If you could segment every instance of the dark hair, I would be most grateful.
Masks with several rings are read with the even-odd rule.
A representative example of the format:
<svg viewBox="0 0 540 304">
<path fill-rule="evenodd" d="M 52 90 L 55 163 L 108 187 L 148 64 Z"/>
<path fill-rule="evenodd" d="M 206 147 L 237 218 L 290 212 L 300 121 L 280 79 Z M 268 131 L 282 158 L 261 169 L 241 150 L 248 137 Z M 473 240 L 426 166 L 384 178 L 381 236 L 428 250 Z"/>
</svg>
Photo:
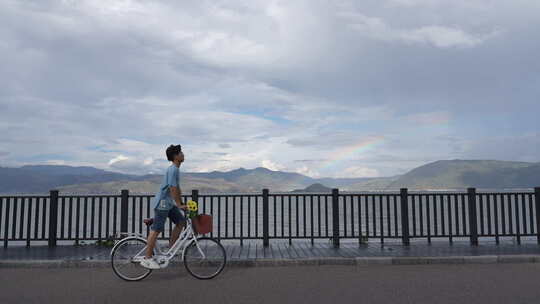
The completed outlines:
<svg viewBox="0 0 540 304">
<path fill-rule="evenodd" d="M 167 158 L 169 161 L 173 161 L 175 155 L 180 153 L 182 152 L 181 147 L 181 145 L 173 145 L 171 144 L 166 150 L 166 154 Z"/>
</svg>

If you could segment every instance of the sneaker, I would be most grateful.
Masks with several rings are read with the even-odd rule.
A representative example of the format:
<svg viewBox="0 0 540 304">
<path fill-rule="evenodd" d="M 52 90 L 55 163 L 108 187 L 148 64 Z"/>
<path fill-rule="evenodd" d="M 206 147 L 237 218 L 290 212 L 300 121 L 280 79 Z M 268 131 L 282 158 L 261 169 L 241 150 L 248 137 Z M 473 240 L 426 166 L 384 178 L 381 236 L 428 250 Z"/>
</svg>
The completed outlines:
<svg viewBox="0 0 540 304">
<path fill-rule="evenodd" d="M 159 265 L 153 257 L 149 258 L 144 257 L 141 261 L 140 264 L 142 266 L 149 269 L 160 269 L 160 267 Z"/>
</svg>

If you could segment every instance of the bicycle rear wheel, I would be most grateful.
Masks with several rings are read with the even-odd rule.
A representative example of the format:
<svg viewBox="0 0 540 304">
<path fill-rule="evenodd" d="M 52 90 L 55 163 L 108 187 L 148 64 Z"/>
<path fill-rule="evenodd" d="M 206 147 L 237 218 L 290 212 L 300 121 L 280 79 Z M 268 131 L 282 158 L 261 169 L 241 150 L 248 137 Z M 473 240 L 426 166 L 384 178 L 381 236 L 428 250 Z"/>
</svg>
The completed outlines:
<svg viewBox="0 0 540 304">
<path fill-rule="evenodd" d="M 153 271 L 140 265 L 140 260 L 145 254 L 144 250 L 145 250 L 147 242 L 139 238 L 131 237 L 120 241 L 115 247 L 111 255 L 111 262 L 113 270 L 117 276 L 126 281 L 136 281 L 141 280 L 148 276 Z"/>
<path fill-rule="evenodd" d="M 226 262 L 226 252 L 222 245 L 213 238 L 202 237 L 197 238 L 197 242 L 193 241 L 189 244 L 185 250 L 184 257 L 184 265 L 190 274 L 199 279 L 210 279 L 216 276 L 224 269 Z"/>
</svg>

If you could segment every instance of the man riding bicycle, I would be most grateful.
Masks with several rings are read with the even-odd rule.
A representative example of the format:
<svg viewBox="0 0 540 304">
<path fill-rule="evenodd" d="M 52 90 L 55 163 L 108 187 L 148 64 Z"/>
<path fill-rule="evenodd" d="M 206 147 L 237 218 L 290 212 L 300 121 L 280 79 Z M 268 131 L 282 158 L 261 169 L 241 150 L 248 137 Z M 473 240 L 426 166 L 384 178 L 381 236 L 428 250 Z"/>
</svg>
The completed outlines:
<svg viewBox="0 0 540 304">
<path fill-rule="evenodd" d="M 154 217 L 147 240 L 147 248 L 145 256 L 140 263 L 143 267 L 151 269 L 160 269 L 159 265 L 153 256 L 153 251 L 158 235 L 164 230 L 164 226 L 167 216 L 175 225 L 170 237 L 169 248 L 175 243 L 184 227 L 186 222 L 186 218 L 179 209 L 187 209 L 187 205 L 182 202 L 179 175 L 179 168 L 184 159 L 184 155 L 181 149 L 181 145 L 170 145 L 166 150 L 167 159 L 173 163 L 167 168 L 158 192 L 154 196 L 152 205 L 154 212 Z"/>
</svg>

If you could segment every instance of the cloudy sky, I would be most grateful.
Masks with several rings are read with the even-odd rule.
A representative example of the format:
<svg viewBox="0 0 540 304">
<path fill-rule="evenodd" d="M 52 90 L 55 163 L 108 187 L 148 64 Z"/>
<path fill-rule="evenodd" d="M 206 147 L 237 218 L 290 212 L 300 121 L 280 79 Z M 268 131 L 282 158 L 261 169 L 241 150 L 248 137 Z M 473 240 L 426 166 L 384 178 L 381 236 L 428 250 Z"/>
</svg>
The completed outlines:
<svg viewBox="0 0 540 304">
<path fill-rule="evenodd" d="M 0 11 L 0 166 L 14 167 L 29 164 L 88 165 L 114 171 L 137 174 L 160 172 L 167 164 L 164 149 L 172 143 L 182 145 L 185 155 L 182 171 L 207 171 L 258 167 L 302 173 L 314 177 L 354 177 L 398 175 L 420 165 L 442 159 L 489 159 L 540 162 L 540 0 L 465 0 L 261 1 L 99 1 L 1 0 Z"/>
</svg>

